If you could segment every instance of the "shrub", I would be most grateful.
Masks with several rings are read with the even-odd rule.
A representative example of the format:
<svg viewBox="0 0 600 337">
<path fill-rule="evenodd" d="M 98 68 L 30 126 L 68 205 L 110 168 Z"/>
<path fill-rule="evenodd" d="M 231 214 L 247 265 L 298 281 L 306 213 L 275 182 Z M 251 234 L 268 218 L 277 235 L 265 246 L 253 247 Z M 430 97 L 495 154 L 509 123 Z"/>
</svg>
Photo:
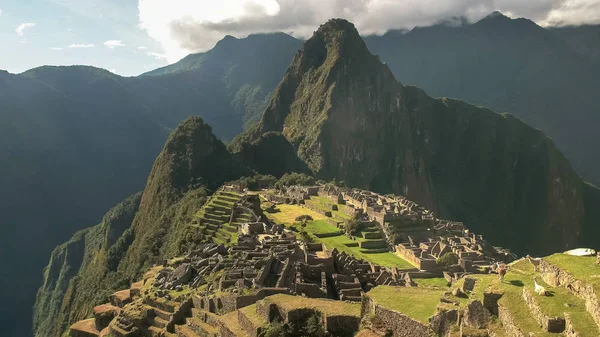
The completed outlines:
<svg viewBox="0 0 600 337">
<path fill-rule="evenodd" d="M 436 263 L 439 265 L 448 266 L 452 265 L 457 264 L 459 259 L 457 254 L 456 254 L 452 252 L 448 252 L 443 255 L 437 259 Z"/>
<path fill-rule="evenodd" d="M 304 214 L 306 215 L 301 215 L 295 218 L 295 221 L 300 222 L 313 221 L 313 218 L 309 215 Z"/>
<path fill-rule="evenodd" d="M 307 186 L 316 184 L 314 177 L 305 174 L 301 174 L 293 172 L 294 173 L 287 173 L 283 175 L 275 185 L 276 188 L 281 189 L 282 187 L 286 187 L 296 185 L 302 185 Z"/>
</svg>

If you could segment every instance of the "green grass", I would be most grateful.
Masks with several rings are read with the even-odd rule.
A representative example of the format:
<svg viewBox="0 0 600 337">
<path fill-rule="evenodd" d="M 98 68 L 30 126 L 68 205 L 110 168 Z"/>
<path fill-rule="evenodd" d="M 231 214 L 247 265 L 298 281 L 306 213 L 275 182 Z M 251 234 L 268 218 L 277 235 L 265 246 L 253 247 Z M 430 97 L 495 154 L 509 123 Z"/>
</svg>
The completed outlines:
<svg viewBox="0 0 600 337">
<path fill-rule="evenodd" d="M 586 311 L 584 301 L 571 294 L 567 289 L 559 287 L 552 287 L 543 283 L 540 277 L 533 271 L 533 267 L 526 259 L 512 264 L 502 284 L 496 275 L 480 275 L 472 276 L 478 279 L 475 288 L 476 295 L 482 295 L 482 288 L 487 288 L 495 292 L 500 292 L 504 294 L 500 301 L 510 312 L 514 319 L 517 326 L 525 333 L 533 332 L 538 336 L 556 336 L 541 330 L 536 320 L 532 318 L 530 311 L 522 296 L 524 286 L 532 293 L 536 302 L 544 314 L 551 317 L 564 317 L 565 312 L 570 313 L 578 332 L 583 336 L 598 336 L 599 332 L 591 317 Z M 540 296 L 534 293 L 534 283 L 532 278 L 537 275 L 541 283 L 552 296 Z M 571 307 L 564 306 L 566 303 L 575 304 Z"/>
<path fill-rule="evenodd" d="M 325 238 L 315 238 L 316 241 L 324 243 L 330 250 L 334 248 L 352 255 L 357 258 L 366 260 L 366 261 L 383 266 L 392 267 L 397 267 L 400 269 L 414 269 L 415 267 L 405 260 L 390 252 L 366 254 L 362 252 L 360 247 L 348 247 L 344 244 L 356 242 L 359 240 L 354 241 L 342 234 L 338 236 Z"/>
<path fill-rule="evenodd" d="M 415 287 L 404 287 L 378 286 L 367 294 L 378 304 L 389 309 L 397 311 L 404 314 L 409 317 L 422 323 L 428 325 L 429 318 L 435 314 L 440 299 L 446 290 L 438 290 Z"/>
<path fill-rule="evenodd" d="M 287 310 L 292 310 L 300 308 L 310 308 L 315 309 L 327 316 L 334 315 L 343 315 L 360 317 L 360 304 L 333 300 L 317 299 L 295 296 L 282 294 L 278 294 L 266 298 L 264 301 L 277 304 L 278 306 Z"/>
<path fill-rule="evenodd" d="M 324 220 L 312 220 L 314 221 L 309 221 L 304 229 L 311 234 L 322 234 L 339 233 L 340 230 Z M 294 224 L 289 227 L 295 228 L 299 231 L 303 230 L 300 224 Z"/>
<path fill-rule="evenodd" d="M 568 255 L 560 253 L 558 253 L 544 258 L 545 261 L 561 269 L 566 271 L 575 278 L 593 286 L 596 291 L 600 290 L 600 267 L 596 263 L 596 257 L 594 256 L 581 257 Z"/>
<path fill-rule="evenodd" d="M 268 217 L 278 223 L 289 225 L 293 224 L 298 216 L 306 214 L 311 216 L 315 220 L 325 220 L 328 218 L 323 215 L 319 213 L 313 211 L 307 208 L 296 205 L 279 204 L 276 208 L 280 212 L 272 213 L 266 213 Z"/>
<path fill-rule="evenodd" d="M 432 288 L 441 288 L 445 289 L 449 288 L 447 279 L 443 278 L 430 278 L 416 279 L 412 280 L 417 283 L 419 287 Z"/>
<path fill-rule="evenodd" d="M 351 216 L 345 213 L 344 209 L 347 205 L 338 204 L 326 197 L 318 196 L 311 196 L 310 199 L 305 201 L 307 204 L 309 203 L 318 208 L 325 211 L 331 211 L 332 215 L 336 220 L 341 221 L 350 220 Z M 333 205 L 337 205 L 339 211 L 333 211 L 332 208 Z"/>
<path fill-rule="evenodd" d="M 333 237 L 323 238 L 316 238 L 313 234 L 321 234 L 338 232 L 340 230 L 326 221 L 327 217 L 298 205 L 288 205 L 282 204 L 276 206 L 281 212 L 273 213 L 266 213 L 267 216 L 276 222 L 291 226 L 294 224 L 296 217 L 305 214 L 311 215 L 315 219 L 307 224 L 306 230 L 313 238 L 314 242 L 321 242 L 325 244 L 329 250 L 335 248 L 339 251 L 343 251 L 357 258 L 366 260 L 366 261 L 388 267 L 397 267 L 400 269 L 414 269 L 414 266 L 400 257 L 390 252 L 378 253 L 362 253 L 360 247 L 348 247 L 344 244 L 365 241 L 362 237 L 357 236 L 355 241 L 342 234 Z M 300 232 L 301 226 L 294 225 Z"/>
</svg>

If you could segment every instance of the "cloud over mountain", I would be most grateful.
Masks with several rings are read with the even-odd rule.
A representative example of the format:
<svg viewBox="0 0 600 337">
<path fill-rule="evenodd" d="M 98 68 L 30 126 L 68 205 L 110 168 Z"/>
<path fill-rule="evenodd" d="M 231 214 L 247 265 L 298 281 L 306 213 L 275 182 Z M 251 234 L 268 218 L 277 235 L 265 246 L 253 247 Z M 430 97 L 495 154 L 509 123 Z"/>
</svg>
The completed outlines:
<svg viewBox="0 0 600 337">
<path fill-rule="evenodd" d="M 208 50 L 225 35 L 244 36 L 253 33 L 283 31 L 298 37 L 308 37 L 323 22 L 333 17 L 342 17 L 353 21 L 362 34 L 382 33 L 390 29 L 429 25 L 453 17 L 464 17 L 470 21 L 478 20 L 492 12 L 498 10 L 512 17 L 524 17 L 532 19 L 541 25 L 558 25 L 592 23 L 600 23 L 600 0 L 476 0 L 406 0 L 400 1 L 374 0 L 228 0 L 219 2 L 204 0 L 176 0 L 167 2 L 160 0 L 139 0 L 138 4 L 140 27 L 161 44 L 169 61 L 173 62 L 192 52 L 198 52 Z"/>
</svg>

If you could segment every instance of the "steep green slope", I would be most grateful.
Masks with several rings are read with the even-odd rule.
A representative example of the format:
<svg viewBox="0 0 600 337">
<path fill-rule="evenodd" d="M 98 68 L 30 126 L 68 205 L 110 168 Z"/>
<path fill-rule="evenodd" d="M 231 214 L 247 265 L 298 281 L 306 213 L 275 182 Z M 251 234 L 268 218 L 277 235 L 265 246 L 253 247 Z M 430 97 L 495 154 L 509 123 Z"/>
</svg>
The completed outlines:
<svg viewBox="0 0 600 337">
<path fill-rule="evenodd" d="M 187 241 L 195 239 L 186 234 L 186 230 L 193 216 L 203 205 L 209 192 L 224 182 L 239 177 L 244 171 L 236 167 L 224 144 L 213 135 L 210 127 L 196 116 L 185 121 L 173 131 L 155 162 L 143 194 L 130 199 L 109 212 L 100 225 L 77 233 L 71 240 L 56 249 L 44 274 L 44 285 L 39 289 L 35 309 L 35 335 L 41 337 L 59 336 L 70 324 L 89 315 L 93 306 L 106 301 L 107 295 L 116 289 L 126 287 L 150 266 L 164 258 L 177 256 L 186 251 Z"/>
<path fill-rule="evenodd" d="M 493 237 L 495 244 L 509 247 L 520 253 L 542 254 L 573 246 L 580 242 L 584 219 L 584 184 L 571 168 L 568 162 L 544 134 L 509 115 L 502 115 L 455 100 L 447 99 L 435 100 L 415 87 L 405 87 L 396 81 L 389 68 L 370 53 L 353 25 L 343 20 L 331 20 L 320 28 L 297 55 L 277 89 L 260 123 L 234 141 L 232 149 L 247 141 L 254 141 L 264 132 L 280 131 L 292 144 L 298 155 L 318 177 L 328 180 L 335 178 L 350 185 L 382 192 L 396 192 L 427 206 L 443 217 L 466 221 L 469 228 L 488 237 Z"/>
<path fill-rule="evenodd" d="M 56 248 L 51 255 L 49 263 L 44 272 L 44 283 L 38 291 L 34 315 L 34 328 L 39 336 L 58 336 L 65 329 L 68 322 L 84 318 L 90 313 L 90 304 L 99 304 L 105 302 L 108 295 L 116 290 L 129 286 L 128 282 L 114 272 L 114 262 L 119 259 L 131 235 L 129 228 L 138 209 L 141 198 L 140 192 L 111 209 L 104 217 L 101 223 L 96 226 L 79 231 L 70 240 Z"/>
<path fill-rule="evenodd" d="M 19 289 L 19 291 L 0 291 L 0 302 L 4 303 L 0 322 L 7 336 L 28 336 L 31 330 L 31 311 L 36 289 L 40 285 L 39 270 L 43 268 L 52 249 L 59 243 L 65 241 L 78 230 L 98 222 L 109 207 L 125 197 L 143 188 L 144 180 L 167 135 L 164 129 L 145 114 L 147 110 L 118 85 L 115 76 L 103 70 L 86 67 L 53 68 L 58 71 L 51 76 L 56 80 L 50 83 L 25 75 L 0 74 L 0 207 L 2 235 L 0 235 L 0 261 L 12 275 L 0 278 L 0 289 Z M 64 87 L 60 82 L 72 83 L 69 88 Z M 87 94 L 80 93 L 84 87 Z"/>
<path fill-rule="evenodd" d="M 5 165 L 0 166 L 0 206 L 2 234 L 0 238 L 0 260 L 14 275 L 0 279 L 0 289 L 20 288 L 21 292 L 0 292 L 0 301 L 12 309 L 0 314 L 0 322 L 8 336 L 28 336 L 30 329 L 30 311 L 39 282 L 38 271 L 43 268 L 52 249 L 80 229 L 98 222 L 106 210 L 126 196 L 143 189 L 146 178 L 170 130 L 190 115 L 200 115 L 215 128 L 215 133 L 225 139 L 230 139 L 242 130 L 245 123 L 260 115 L 270 94 L 282 76 L 300 42 L 284 34 L 254 35 L 246 39 L 234 40 L 226 39 L 205 55 L 205 60 L 188 66 L 185 71 L 167 71 L 161 76 L 120 77 L 105 70 L 91 67 L 40 67 L 18 75 L 0 72 L 0 157 Z"/>
</svg>

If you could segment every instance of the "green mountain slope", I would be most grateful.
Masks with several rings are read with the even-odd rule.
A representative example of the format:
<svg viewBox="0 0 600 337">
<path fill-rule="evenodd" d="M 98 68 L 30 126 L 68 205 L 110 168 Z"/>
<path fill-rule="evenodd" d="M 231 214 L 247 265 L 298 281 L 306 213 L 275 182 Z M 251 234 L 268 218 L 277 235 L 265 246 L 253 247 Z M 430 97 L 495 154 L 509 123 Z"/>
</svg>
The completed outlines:
<svg viewBox="0 0 600 337">
<path fill-rule="evenodd" d="M 418 86 L 434 97 L 450 97 L 457 98 L 501 112 L 509 112 L 533 126 L 542 130 L 555 141 L 559 148 L 568 158 L 578 173 L 586 179 L 595 183 L 600 183 L 600 175 L 596 168 L 600 163 L 600 157 L 589 154 L 600 144 L 600 134 L 595 130 L 600 104 L 595 98 L 600 84 L 598 63 L 593 59 L 596 52 L 593 29 L 578 28 L 569 30 L 565 28 L 545 29 L 526 19 L 511 19 L 497 12 L 475 23 L 456 26 L 443 24 L 426 27 L 418 27 L 408 32 L 391 31 L 381 36 L 368 36 L 365 40 L 370 50 L 388 64 L 393 73 L 406 84 Z"/>
<path fill-rule="evenodd" d="M 555 146 L 541 131 L 533 129 L 511 115 L 503 115 L 456 100 L 431 98 L 420 89 L 398 84 L 389 68 L 369 51 L 353 25 L 343 20 L 331 20 L 320 28 L 304 45 L 276 90 L 261 122 L 233 141 L 231 149 L 239 148 L 240 144 L 258 139 L 265 132 L 280 131 L 316 176 L 327 180 L 335 178 L 350 185 L 382 192 L 397 192 L 431 208 L 443 217 L 466 221 L 469 228 L 488 237 L 493 237 L 495 244 L 506 246 L 520 253 L 543 254 L 574 246 L 582 241 L 585 212 L 584 199 L 584 184 Z"/>
<path fill-rule="evenodd" d="M 102 223 L 94 227 L 78 232 L 66 243 L 56 248 L 44 273 L 44 282 L 38 293 L 34 310 L 34 322 L 35 336 L 43 337 L 60 336 L 70 324 L 84 318 L 91 313 L 93 306 L 106 302 L 107 295 L 119 288 L 126 287 L 149 267 L 165 258 L 179 255 L 185 252 L 187 241 L 190 237 L 186 231 L 193 215 L 202 207 L 210 190 L 229 180 L 239 177 L 245 171 L 237 168 L 222 142 L 213 135 L 210 127 L 196 116 L 185 121 L 173 131 L 155 162 L 143 194 L 128 199 L 107 213 Z"/>
<path fill-rule="evenodd" d="M 231 139 L 241 131 L 244 125 L 262 112 L 270 94 L 282 76 L 291 59 L 301 42 L 283 34 L 253 35 L 246 39 L 221 41 L 204 59 L 204 67 L 191 67 L 189 71 L 171 71 L 173 66 L 161 76 L 120 77 L 105 70 L 91 67 L 40 67 L 18 75 L 0 72 L 0 157 L 5 165 L 0 166 L 0 226 L 3 230 L 0 240 L 0 259 L 14 275 L 0 279 L 0 289 L 24 289 L 19 292 L 0 292 L 0 301 L 12 309 L 0 314 L 0 323 L 8 336 L 28 336 L 31 326 L 29 319 L 36 289 L 40 283 L 38 272 L 47 261 L 47 257 L 56 245 L 65 241 L 76 231 L 99 221 L 106 210 L 124 197 L 142 189 L 148 174 L 170 130 L 191 115 L 200 115 L 215 128 L 215 133 L 224 139 Z"/>
<path fill-rule="evenodd" d="M 20 75 L 0 73 L 0 159 L 0 207 L 2 235 L 0 235 L 0 261 L 11 274 L 0 280 L 1 289 L 19 289 L 19 291 L 0 291 L 0 301 L 7 305 L 0 318 L 7 336 L 28 336 L 31 329 L 31 309 L 36 289 L 40 284 L 39 271 L 44 265 L 50 252 L 58 243 L 66 241 L 77 230 L 99 221 L 103 213 L 113 204 L 143 187 L 144 178 L 168 134 L 147 115 L 147 109 L 119 86 L 117 77 L 103 70 L 86 67 L 47 68 L 56 72 L 47 75 L 55 80 L 48 83 L 28 74 Z"/>
</svg>

